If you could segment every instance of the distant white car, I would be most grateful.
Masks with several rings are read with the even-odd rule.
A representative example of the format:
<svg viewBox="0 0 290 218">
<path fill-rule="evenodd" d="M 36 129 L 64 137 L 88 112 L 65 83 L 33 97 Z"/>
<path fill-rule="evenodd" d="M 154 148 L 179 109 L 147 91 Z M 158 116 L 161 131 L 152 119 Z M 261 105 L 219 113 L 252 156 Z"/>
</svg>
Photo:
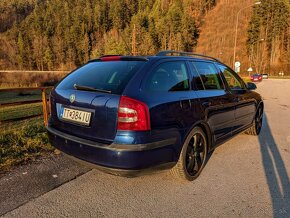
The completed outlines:
<svg viewBox="0 0 290 218">
<path fill-rule="evenodd" d="M 268 79 L 268 74 L 262 74 L 263 79 Z"/>
</svg>

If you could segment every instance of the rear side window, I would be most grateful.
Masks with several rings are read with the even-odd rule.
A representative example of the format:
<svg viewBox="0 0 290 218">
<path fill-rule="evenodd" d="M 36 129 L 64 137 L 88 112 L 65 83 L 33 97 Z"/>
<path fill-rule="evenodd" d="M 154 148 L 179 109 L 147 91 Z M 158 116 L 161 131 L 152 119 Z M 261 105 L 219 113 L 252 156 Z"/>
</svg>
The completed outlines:
<svg viewBox="0 0 290 218">
<path fill-rule="evenodd" d="M 199 90 L 204 90 L 205 88 L 200 76 L 199 75 L 199 74 L 195 66 L 191 63 L 190 66 L 193 73 L 192 79 L 192 83 L 193 87 L 195 84 L 197 88 Z"/>
<path fill-rule="evenodd" d="M 198 89 L 199 90 L 204 90 L 202 89 L 209 90 L 217 90 L 224 89 L 224 87 L 221 78 L 217 69 L 214 65 L 214 64 L 206 62 L 191 62 L 192 67 L 193 69 L 198 75 L 195 76 L 195 82 Z"/>
<path fill-rule="evenodd" d="M 74 89 L 74 84 L 90 87 L 96 89 L 109 91 L 114 94 L 121 94 L 131 78 L 142 66 L 146 62 L 142 61 L 109 61 L 107 62 L 91 62 L 85 65 L 73 72 L 64 79 L 60 83 L 57 87 L 59 89 Z"/>
<path fill-rule="evenodd" d="M 240 77 L 234 72 L 229 68 L 225 66 L 219 65 L 218 66 L 222 72 L 224 77 L 225 78 L 228 85 L 230 89 L 234 90 L 245 89 L 246 89 L 246 87 L 244 83 Z"/>
<path fill-rule="evenodd" d="M 181 91 L 189 90 L 189 80 L 186 66 L 185 62 L 181 61 L 172 61 L 174 62 L 169 62 L 163 63 L 158 66 L 152 71 L 146 84 L 146 89 L 150 91 L 160 91 L 164 92 Z"/>
</svg>

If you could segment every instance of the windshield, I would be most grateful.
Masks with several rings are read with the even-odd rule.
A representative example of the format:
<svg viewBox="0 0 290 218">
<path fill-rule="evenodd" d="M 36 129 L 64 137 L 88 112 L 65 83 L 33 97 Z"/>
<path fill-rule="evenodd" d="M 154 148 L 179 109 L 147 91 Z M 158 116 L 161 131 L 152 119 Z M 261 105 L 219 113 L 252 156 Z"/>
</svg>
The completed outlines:
<svg viewBox="0 0 290 218">
<path fill-rule="evenodd" d="M 141 67 L 146 62 L 142 61 L 111 61 L 107 62 L 91 62 L 74 71 L 61 81 L 57 87 L 57 89 L 67 90 L 68 89 L 75 89 L 75 87 L 86 87 L 86 89 L 82 88 L 83 91 L 102 90 L 115 94 L 121 94 L 128 83 L 133 76 Z"/>
</svg>

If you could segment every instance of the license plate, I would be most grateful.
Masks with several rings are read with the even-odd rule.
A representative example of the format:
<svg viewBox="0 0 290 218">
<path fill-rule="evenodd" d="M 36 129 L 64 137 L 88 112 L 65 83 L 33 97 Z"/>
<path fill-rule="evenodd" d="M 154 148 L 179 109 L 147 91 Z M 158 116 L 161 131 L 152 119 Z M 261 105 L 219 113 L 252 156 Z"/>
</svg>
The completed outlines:
<svg viewBox="0 0 290 218">
<path fill-rule="evenodd" d="M 91 114 L 92 113 L 83 111 L 64 107 L 63 110 L 63 114 L 62 112 L 61 118 L 64 120 L 70 121 L 76 123 L 83 124 L 81 125 L 86 125 L 88 126 L 90 124 Z"/>
</svg>

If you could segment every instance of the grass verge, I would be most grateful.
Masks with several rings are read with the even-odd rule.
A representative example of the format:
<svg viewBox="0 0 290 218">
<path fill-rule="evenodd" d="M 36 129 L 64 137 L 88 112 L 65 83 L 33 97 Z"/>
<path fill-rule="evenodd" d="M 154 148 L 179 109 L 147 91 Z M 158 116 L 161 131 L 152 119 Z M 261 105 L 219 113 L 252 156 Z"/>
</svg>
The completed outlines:
<svg viewBox="0 0 290 218">
<path fill-rule="evenodd" d="M 10 119 L 14 119 L 26 117 L 35 115 L 39 115 L 42 114 L 42 103 L 34 103 L 30 104 L 20 105 L 13 106 L 9 106 L 1 108 L 0 109 L 0 122 L 2 119 L 2 121 Z"/>
<path fill-rule="evenodd" d="M 246 83 L 251 82 L 251 79 L 248 77 L 242 77 L 243 81 Z"/>
<path fill-rule="evenodd" d="M 4 172 L 13 166 L 27 162 L 35 159 L 43 155 L 51 153 L 55 150 L 49 143 L 48 138 L 42 119 L 33 119 L 30 121 L 20 122 L 11 126 L 1 126 L 0 131 L 0 172 Z"/>
<path fill-rule="evenodd" d="M 290 79 L 290 76 L 282 76 L 284 77 L 280 76 L 269 76 L 269 79 Z"/>
<path fill-rule="evenodd" d="M 11 103 L 27 101 L 32 100 L 41 100 L 41 91 L 39 90 L 30 90 L 32 91 L 28 91 L 10 92 L 12 91 L 6 92 L 1 92 L 0 95 L 0 104 L 7 103 Z"/>
</svg>

